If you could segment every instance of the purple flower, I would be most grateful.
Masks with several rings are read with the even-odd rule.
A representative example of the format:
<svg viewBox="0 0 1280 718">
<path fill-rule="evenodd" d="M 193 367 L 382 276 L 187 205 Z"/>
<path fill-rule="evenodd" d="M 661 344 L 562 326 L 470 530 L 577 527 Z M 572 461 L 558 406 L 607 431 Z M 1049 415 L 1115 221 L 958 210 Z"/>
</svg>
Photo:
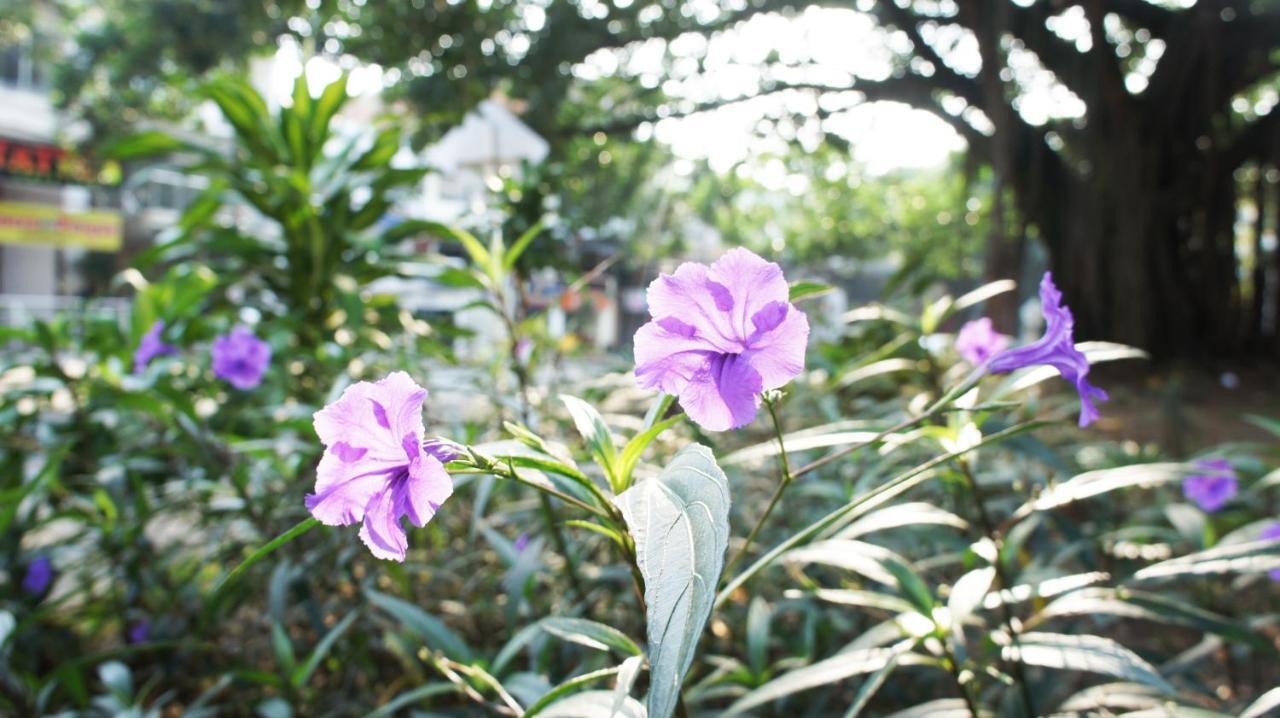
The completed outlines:
<svg viewBox="0 0 1280 718">
<path fill-rule="evenodd" d="M 641 386 L 676 395 L 688 416 L 706 430 L 721 431 L 749 424 L 756 415 L 763 391 L 783 386 L 803 370 L 809 327 L 806 316 L 788 301 L 789 289 L 780 267 L 738 247 L 728 252 L 710 266 L 685 262 L 671 275 L 662 275 L 648 287 L 648 306 L 653 320 L 641 327 L 635 335 L 636 378 Z"/>
<path fill-rule="evenodd" d="M 149 638 L 151 625 L 149 620 L 145 619 L 141 619 L 130 624 L 127 630 L 127 639 L 130 644 L 138 644 L 146 642 Z"/>
<path fill-rule="evenodd" d="M 1201 475 L 1193 475 L 1185 478 L 1182 485 L 1184 496 L 1195 503 L 1205 512 L 1212 513 L 1217 511 L 1238 493 L 1238 479 L 1229 461 L 1225 459 L 1207 459 L 1194 462 L 1197 467 L 1207 472 Z"/>
<path fill-rule="evenodd" d="M 523 532 L 518 535 L 513 544 L 513 547 L 517 554 L 523 553 L 530 543 L 530 536 L 527 532 Z"/>
<path fill-rule="evenodd" d="M 38 597 L 43 595 L 52 581 L 54 572 L 51 560 L 44 556 L 39 556 L 32 561 L 27 568 L 22 584 L 23 590 L 30 595 Z"/>
<path fill-rule="evenodd" d="M 442 465 L 456 456 L 456 450 L 449 443 L 436 440 L 424 443 L 422 405 L 428 393 L 403 372 L 396 372 L 375 383 L 361 382 L 349 386 L 337 401 L 314 414 L 314 426 L 326 449 L 317 470 L 315 493 L 307 496 L 304 503 L 315 518 L 326 525 L 343 526 L 363 521 L 359 535 L 376 558 L 404 561 L 408 540 L 401 520 L 407 516 L 414 526 L 425 526 L 452 492 L 452 481 Z"/>
<path fill-rule="evenodd" d="M 237 389 L 245 390 L 254 388 L 258 386 L 270 362 L 272 351 L 270 345 L 255 336 L 251 330 L 243 326 L 237 326 L 228 334 L 215 338 L 211 349 L 213 370 L 216 376 L 225 380 Z"/>
<path fill-rule="evenodd" d="M 976 367 L 981 367 L 994 356 L 1005 350 L 1011 341 L 1009 337 L 994 330 L 992 321 L 988 316 L 967 322 L 960 330 L 955 341 L 955 349 L 967 362 Z"/>
<path fill-rule="evenodd" d="M 987 369 L 994 373 L 1005 373 L 1022 368 L 1037 365 L 1049 365 L 1058 370 L 1062 377 L 1075 384 L 1081 403 L 1079 426 L 1084 428 L 1099 417 L 1094 401 L 1107 401 L 1107 393 L 1086 381 L 1089 367 L 1088 359 L 1075 346 L 1073 336 L 1074 321 L 1071 311 L 1061 303 L 1062 295 L 1053 282 L 1051 272 L 1046 272 L 1040 286 L 1041 307 L 1046 323 L 1045 333 L 1042 338 L 1028 345 L 1003 351 L 990 360 Z"/>
<path fill-rule="evenodd" d="M 1276 522 L 1271 525 L 1262 532 L 1260 536 L 1260 540 L 1269 540 L 1280 539 L 1280 522 Z M 1276 582 L 1280 582 L 1280 569 L 1274 569 L 1269 572 L 1270 579 Z"/>
<path fill-rule="evenodd" d="M 161 337 L 166 325 L 163 320 L 157 320 L 152 326 L 142 337 L 134 353 L 134 374 L 140 374 L 155 357 L 177 354 L 177 348 L 164 342 Z"/>
</svg>

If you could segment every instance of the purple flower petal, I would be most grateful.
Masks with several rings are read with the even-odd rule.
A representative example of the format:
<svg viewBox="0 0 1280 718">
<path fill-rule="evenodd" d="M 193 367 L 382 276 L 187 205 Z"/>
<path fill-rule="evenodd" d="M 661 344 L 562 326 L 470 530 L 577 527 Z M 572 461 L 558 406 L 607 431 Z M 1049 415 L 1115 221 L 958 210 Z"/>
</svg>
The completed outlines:
<svg viewBox="0 0 1280 718">
<path fill-rule="evenodd" d="M 270 363 L 272 350 L 269 344 L 255 336 L 251 330 L 243 326 L 236 326 L 229 334 L 216 337 L 211 347 L 212 367 L 215 376 L 226 381 L 236 388 L 242 390 L 253 389 L 259 385 Z"/>
<path fill-rule="evenodd" d="M 134 374 L 141 374 L 151 361 L 157 357 L 162 356 L 173 355 L 177 353 L 177 348 L 164 342 L 162 338 L 162 334 L 166 326 L 164 320 L 157 320 L 141 339 L 137 348 L 134 353 Z"/>
<path fill-rule="evenodd" d="M 54 573 L 53 564 L 47 556 L 37 556 L 28 566 L 22 584 L 23 590 L 30 595 L 37 597 L 42 596 L 48 588 L 52 581 Z"/>
<path fill-rule="evenodd" d="M 149 639 L 151 625 L 149 620 L 145 619 L 141 619 L 131 624 L 127 631 L 127 638 L 129 643 L 134 644 L 140 644 L 145 642 Z"/>
<path fill-rule="evenodd" d="M 338 400 L 314 414 L 315 430 L 327 448 L 318 467 L 315 491 L 304 499 L 309 512 L 326 525 L 348 525 L 363 521 L 359 535 L 377 558 L 403 561 L 408 547 L 402 520 L 407 517 L 415 526 L 425 526 L 452 492 L 452 482 L 442 464 L 457 455 L 457 447 L 440 439 L 425 441 L 421 407 L 428 393 L 403 372 L 396 372 L 375 383 L 361 382 L 348 386 Z"/>
<path fill-rule="evenodd" d="M 992 320 L 986 316 L 966 323 L 958 333 L 955 342 L 955 349 L 968 363 L 976 367 L 982 366 L 993 357 L 1006 349 L 1011 341 L 1009 337 L 994 330 Z"/>
<path fill-rule="evenodd" d="M 1209 459 L 1196 461 L 1195 465 L 1208 473 L 1200 475 L 1192 475 L 1184 479 L 1182 486 L 1185 497 L 1195 503 L 1206 513 L 1213 513 L 1219 510 L 1238 493 L 1238 478 L 1229 462 L 1225 459 Z"/>
<path fill-rule="evenodd" d="M 1053 283 L 1051 273 L 1046 271 L 1040 286 L 1042 310 L 1046 323 L 1044 337 L 1028 345 L 1006 350 L 992 358 L 987 365 L 987 370 L 993 373 L 1005 373 L 1029 366 L 1048 365 L 1058 370 L 1061 376 L 1075 385 L 1081 402 L 1079 426 L 1085 427 L 1098 418 L 1099 414 L 1094 402 L 1108 399 L 1106 392 L 1088 383 L 1089 362 L 1083 353 L 1076 349 L 1073 336 L 1074 321 L 1070 310 L 1061 303 L 1062 295 Z"/>
<path fill-rule="evenodd" d="M 783 386 L 802 371 L 809 330 L 807 317 L 788 301 L 789 289 L 780 267 L 742 248 L 732 249 L 709 267 L 692 263 L 682 264 L 673 275 L 662 275 L 649 286 L 648 299 L 652 319 L 635 334 L 636 377 L 639 385 L 677 395 L 687 414 L 705 429 L 718 431 L 750 424 L 757 412 L 762 391 Z"/>
</svg>

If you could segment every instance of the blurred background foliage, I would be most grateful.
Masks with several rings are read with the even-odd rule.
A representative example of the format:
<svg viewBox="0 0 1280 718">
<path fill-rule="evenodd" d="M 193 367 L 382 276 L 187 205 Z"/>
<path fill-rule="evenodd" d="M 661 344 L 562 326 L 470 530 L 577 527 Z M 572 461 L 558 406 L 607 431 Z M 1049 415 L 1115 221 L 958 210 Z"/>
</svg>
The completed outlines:
<svg viewBox="0 0 1280 718">
<path fill-rule="evenodd" d="M 603 534 L 577 523 L 570 507 L 484 472 L 456 476 L 456 496 L 426 529 L 412 531 L 406 564 L 374 561 L 350 530 L 310 530 L 228 579 L 263 544 L 299 525 L 321 452 L 310 417 L 351 383 L 403 369 L 432 388 L 428 433 L 603 479 L 600 445 L 643 434 L 653 398 L 633 388 L 628 346 L 602 354 L 549 330 L 549 310 L 529 300 L 539 270 L 557 268 L 577 290 L 602 266 L 639 288 L 698 246 L 707 229 L 783 263 L 792 279 L 847 284 L 853 270 L 888 268 L 855 307 L 818 292 L 800 303 L 816 327 L 806 370 L 782 397 L 780 433 L 796 466 L 857 445 L 847 458 L 812 469 L 755 543 L 753 559 L 837 510 L 848 513 L 721 598 L 683 692 L 691 715 L 1273 715 L 1277 702 L 1276 549 L 1257 540 L 1279 515 L 1274 395 L 1256 391 L 1197 414 L 1191 400 L 1228 379 L 1216 370 L 1258 362 L 1245 382 L 1272 382 L 1276 337 L 1276 100 L 1280 16 L 1269 2 L 852 2 L 879 32 L 888 69 L 878 77 L 806 73 L 812 54 L 771 50 L 747 58 L 751 87 L 694 94 L 684 83 L 721 71 L 709 41 L 762 17 L 804 18 L 816 2 L 209 2 L 202 0 L 0 2 L 0 39 L 25 38 L 42 22 L 61 27 L 68 42 L 37 48 L 55 61 L 54 98 L 80 125 L 83 152 L 120 162 L 126 176 L 159 154 L 209 182 L 158 242 L 108 271 L 107 292 L 130 299 L 126 322 L 87 311 L 0 330 L 0 713 L 79 716 L 514 715 L 589 687 L 610 688 L 646 633 L 627 572 Z M 1098 342 L 1093 357 L 1129 360 L 1098 371 L 1114 397 L 1098 430 L 1076 431 L 1073 405 L 1033 372 L 986 381 L 981 399 L 867 441 L 921 412 L 969 372 L 950 345 L 961 322 L 984 312 L 1021 339 L 1036 332 L 1017 315 L 1028 288 L 957 298 L 984 279 L 1031 277 L 1051 265 L 1079 316 L 1081 337 L 1132 343 L 1166 362 L 1167 374 L 1146 374 L 1132 352 Z M 431 144 L 484 100 L 498 97 L 549 143 L 546 161 L 491 180 L 492 208 L 457 228 L 395 216 L 394 202 L 429 173 L 395 155 Z M 829 119 L 866 100 L 905 103 L 935 112 L 968 146 L 940 168 L 871 171 Z M 650 478 L 692 440 L 711 446 L 732 486 L 733 554 L 777 485 L 777 445 L 764 418 L 742 433 L 709 434 L 682 422 L 653 441 L 636 472 Z M 329 121 L 349 99 L 346 81 L 299 83 L 278 108 L 243 81 L 253 60 L 288 45 L 348 72 L 377 63 L 387 110 L 361 134 L 338 134 Z M 786 98 L 752 122 L 757 144 L 726 168 L 655 140 L 662 122 L 737 105 L 757 96 Z M 259 389 L 237 392 L 212 375 L 207 345 L 236 324 L 249 323 L 276 355 Z M 1222 512 L 1201 512 L 1178 489 L 1191 460 L 1229 458 L 1242 491 Z M 1027 117 L 1023 103 L 1037 71 L 1014 61 L 1026 49 L 1086 106 L 1077 116 Z M 427 279 L 474 292 L 458 311 L 424 317 L 378 281 Z M 458 357 L 468 308 L 501 318 L 486 359 Z M 177 352 L 133 374 L 132 351 L 158 319 Z M 566 392 L 597 408 L 604 431 L 584 437 Z M 200 141 L 209 106 L 234 132 L 224 144 Z M 1086 35 L 1066 37 L 1048 27 L 1067 14 L 1088 19 Z M 41 560 L 52 559 L 52 583 L 34 592 L 23 585 Z M 946 60 L 963 44 L 973 44 L 977 67 Z"/>
</svg>

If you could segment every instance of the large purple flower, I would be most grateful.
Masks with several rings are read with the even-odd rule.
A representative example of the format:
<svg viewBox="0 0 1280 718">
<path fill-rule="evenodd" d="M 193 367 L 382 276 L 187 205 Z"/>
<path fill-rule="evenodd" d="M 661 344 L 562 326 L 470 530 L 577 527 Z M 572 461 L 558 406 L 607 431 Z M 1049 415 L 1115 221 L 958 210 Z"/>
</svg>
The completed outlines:
<svg viewBox="0 0 1280 718">
<path fill-rule="evenodd" d="M 164 320 L 157 320 L 152 326 L 142 337 L 134 353 L 134 374 L 140 374 L 155 357 L 177 354 L 177 348 L 163 341 L 162 334 L 166 326 Z"/>
<path fill-rule="evenodd" d="M 706 430 L 719 431 L 745 426 L 755 418 L 763 391 L 783 386 L 803 370 L 809 327 L 806 316 L 788 301 L 789 289 L 780 267 L 747 250 L 736 247 L 709 266 L 685 262 L 671 275 L 662 275 L 648 287 L 648 307 L 653 320 L 641 327 L 635 336 L 636 377 L 641 386 L 677 395 L 686 414 Z"/>
<path fill-rule="evenodd" d="M 216 337 L 211 348 L 213 371 L 217 377 L 225 380 L 237 389 L 245 390 L 258 387 L 273 355 L 269 344 L 255 336 L 251 330 L 243 326 L 235 326 L 229 334 Z"/>
<path fill-rule="evenodd" d="M 976 367 L 981 367 L 994 356 L 1005 350 L 1011 341 L 1009 337 L 994 330 L 991 318 L 983 317 L 967 322 L 958 332 L 955 342 L 955 349 L 968 363 Z"/>
<path fill-rule="evenodd" d="M 1260 534 L 1260 539 L 1265 540 L 1280 539 L 1280 522 L 1275 522 L 1268 527 Z M 1276 582 L 1280 582 L 1280 569 L 1274 569 L 1269 572 L 1270 579 Z"/>
<path fill-rule="evenodd" d="M 1184 496 L 1195 503 L 1205 512 L 1212 513 L 1222 508 L 1238 491 L 1238 479 L 1229 461 L 1225 459 L 1207 459 L 1198 461 L 1194 464 L 1207 473 L 1185 477 L 1182 484 Z"/>
<path fill-rule="evenodd" d="M 1099 417 L 1094 401 L 1107 401 L 1107 393 L 1086 381 L 1089 367 L 1088 359 L 1075 346 L 1073 335 L 1074 320 L 1070 309 L 1063 305 L 1061 292 L 1055 286 L 1050 272 L 1046 272 L 1040 285 L 1041 308 L 1046 324 L 1045 334 L 1042 338 L 1028 345 L 1003 351 L 990 360 L 987 369 L 994 373 L 1004 373 L 1035 365 L 1048 365 L 1058 370 L 1062 377 L 1074 383 L 1080 398 L 1081 406 L 1078 425 L 1084 428 Z"/>
<path fill-rule="evenodd" d="M 30 595 L 38 597 L 44 594 L 52 581 L 54 572 L 51 560 L 45 556 L 37 556 L 28 566 L 22 584 L 23 590 Z"/>
<path fill-rule="evenodd" d="M 347 388 L 338 400 L 314 414 L 314 426 L 326 449 L 317 470 L 316 493 L 306 496 L 305 504 L 315 518 L 326 525 L 349 525 L 363 520 L 360 536 L 376 558 L 404 561 L 408 543 L 402 520 L 406 515 L 414 526 L 423 527 L 452 493 L 453 483 L 442 465 L 457 454 L 449 444 L 438 441 L 424 442 L 422 406 L 428 392 L 403 372 L 396 372 L 375 383 L 359 382 Z"/>
</svg>

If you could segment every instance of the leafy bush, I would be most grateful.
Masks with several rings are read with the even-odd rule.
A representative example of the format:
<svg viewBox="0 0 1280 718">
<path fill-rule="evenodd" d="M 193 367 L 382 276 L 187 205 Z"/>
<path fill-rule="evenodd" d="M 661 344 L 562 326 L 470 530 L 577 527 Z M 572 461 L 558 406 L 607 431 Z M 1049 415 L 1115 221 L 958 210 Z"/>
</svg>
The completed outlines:
<svg viewBox="0 0 1280 718">
<path fill-rule="evenodd" d="M 1280 704 L 1276 667 L 1275 446 L 1229 445 L 1188 461 L 1131 452 L 1058 422 L 1077 408 L 1052 392 L 1058 372 L 1084 382 L 1089 364 L 1137 355 L 1113 344 L 1073 344 L 1046 300 L 1053 353 L 1013 349 L 976 368 L 958 357 L 951 332 L 1007 282 L 911 308 L 863 306 L 840 318 L 840 340 L 805 350 L 798 322 L 821 322 L 814 283 L 786 283 L 766 263 L 732 254 L 744 272 L 718 282 L 692 264 L 654 287 L 684 297 L 676 315 L 662 310 L 636 342 L 640 380 L 680 396 L 638 389 L 621 357 L 593 361 L 590 379 L 554 398 L 525 347 L 540 322 L 513 299 L 522 257 L 540 230 L 484 242 L 464 230 L 417 222 L 382 226 L 393 192 L 422 174 L 390 167 L 399 134 L 385 129 L 368 144 L 332 149 L 328 122 L 345 93 L 340 82 L 314 98 L 300 81 L 292 106 L 273 114 L 247 88 L 222 80 L 207 90 L 238 132 L 229 155 L 150 134 L 118 146 L 121 157 L 182 150 L 212 182 L 170 237 L 122 277 L 135 291 L 129 326 L 88 315 L 7 331 L 0 367 L 0 569 L 0 705 L 17 715 L 527 715 L 556 716 L 785 715 L 1265 715 Z M 498 366 L 463 367 L 497 396 L 482 423 L 415 390 L 453 360 L 435 329 L 368 289 L 371 281 L 399 270 L 471 287 L 508 330 Z M 242 324 L 273 350 L 257 387 L 237 390 L 209 360 L 210 343 Z M 399 255 L 396 241 L 418 232 L 459 244 L 469 261 L 465 269 Z M 242 200 L 269 234 L 249 233 L 219 209 Z M 1212 506 L 1188 479 L 1239 493 Z M 377 560 L 363 544 L 395 557 L 397 533 L 405 532 L 403 562 Z M 134 368 L 134 353 L 148 335 L 158 351 Z M 424 502 L 418 480 L 445 494 Z"/>
</svg>

